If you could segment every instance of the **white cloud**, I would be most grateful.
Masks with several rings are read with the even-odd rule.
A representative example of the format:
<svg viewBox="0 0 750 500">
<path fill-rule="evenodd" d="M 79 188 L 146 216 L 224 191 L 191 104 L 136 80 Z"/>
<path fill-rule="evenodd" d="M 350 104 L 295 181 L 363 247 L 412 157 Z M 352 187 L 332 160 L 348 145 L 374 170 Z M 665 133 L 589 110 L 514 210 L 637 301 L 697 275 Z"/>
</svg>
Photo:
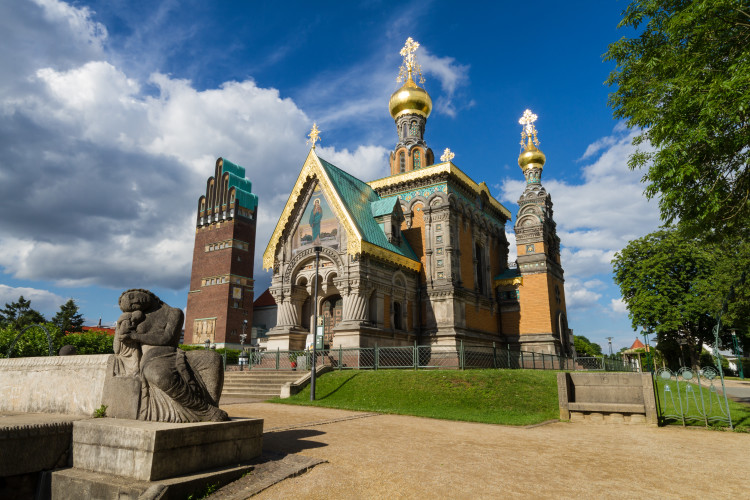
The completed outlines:
<svg viewBox="0 0 750 500">
<path fill-rule="evenodd" d="M 611 299 L 610 304 L 611 309 L 614 313 L 621 314 L 627 314 L 628 310 L 626 305 L 622 298 L 616 299 Z"/>
<path fill-rule="evenodd" d="M 380 146 L 359 146 L 353 153 L 346 149 L 338 151 L 333 148 L 325 147 L 319 147 L 316 153 L 323 158 L 360 179 L 378 179 L 388 175 L 388 156 L 389 150 Z"/>
<path fill-rule="evenodd" d="M 424 73 L 435 76 L 441 84 L 443 95 L 438 96 L 435 108 L 436 110 L 452 117 L 456 116 L 457 110 L 455 99 L 457 89 L 468 84 L 469 80 L 468 74 L 470 66 L 457 63 L 454 57 L 438 57 L 433 55 L 423 48 L 421 48 L 418 55 L 421 66 Z M 473 105 L 473 101 L 463 105 L 466 107 Z"/>
<path fill-rule="evenodd" d="M 21 12 L 0 8 L 12 25 L 13 16 L 25 15 L 54 36 L 40 36 L 41 45 L 53 49 L 59 40 L 65 40 L 66 64 L 56 64 L 33 51 L 23 54 L 23 45 L 12 41 L 24 33 L 10 31 L 10 41 L 0 48 L 0 61 L 25 61 L 11 77 L 3 71 L 7 92 L 0 94 L 0 210 L 15 215 L 0 219 L 0 267 L 17 278 L 49 281 L 68 286 L 104 285 L 113 287 L 152 286 L 180 289 L 188 284 L 192 252 L 196 203 L 219 155 L 244 166 L 259 199 L 256 268 L 260 272 L 261 255 L 308 151 L 304 139 L 312 121 L 290 98 L 283 98 L 276 89 L 260 88 L 251 80 L 225 82 L 217 88 L 198 91 L 187 81 L 156 73 L 143 83 L 103 57 L 106 29 L 89 19 L 92 12 L 50 0 L 43 1 L 44 12 Z M 359 146 L 355 151 L 320 148 L 321 155 L 360 178 L 375 178 L 387 173 L 386 149 L 378 146 Z M 6 47 L 19 45 L 22 58 Z M 143 94 L 144 86 L 157 91 Z"/>
<path fill-rule="evenodd" d="M 31 302 L 31 308 L 43 313 L 46 317 L 51 317 L 67 299 L 49 291 L 27 287 L 13 287 L 0 284 L 0 307 L 4 307 L 5 304 L 16 302 L 20 296 Z"/>
<path fill-rule="evenodd" d="M 568 311 L 587 309 L 596 306 L 602 295 L 593 290 L 599 287 L 600 282 L 593 280 L 585 282 L 572 278 L 565 281 L 565 300 Z"/>
</svg>

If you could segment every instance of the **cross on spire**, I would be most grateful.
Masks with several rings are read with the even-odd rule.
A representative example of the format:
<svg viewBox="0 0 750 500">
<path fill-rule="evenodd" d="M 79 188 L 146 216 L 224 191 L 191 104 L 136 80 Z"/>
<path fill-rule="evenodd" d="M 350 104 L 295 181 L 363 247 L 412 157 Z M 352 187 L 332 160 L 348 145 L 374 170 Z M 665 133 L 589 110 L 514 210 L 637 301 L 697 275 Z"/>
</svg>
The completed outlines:
<svg viewBox="0 0 750 500">
<path fill-rule="evenodd" d="M 319 130 L 317 127 L 315 121 L 313 125 L 313 126 L 309 135 L 308 134 L 309 139 L 310 140 L 306 141 L 306 144 L 312 144 L 312 149 L 315 149 L 317 141 L 321 140 Z"/>
<path fill-rule="evenodd" d="M 421 67 L 417 62 L 415 54 L 420 45 L 410 37 L 408 37 L 404 46 L 399 53 L 403 58 L 403 62 L 400 68 L 399 75 L 396 82 L 402 82 L 406 80 L 413 80 L 412 75 L 417 74 L 419 83 L 424 84 L 424 79 L 421 72 Z"/>
<path fill-rule="evenodd" d="M 522 136 L 521 145 L 525 146 L 526 139 L 533 140 L 534 144 L 539 145 L 539 142 L 537 136 L 537 131 L 534 124 L 538 117 L 537 115 L 532 113 L 530 109 L 526 109 L 523 114 L 519 121 L 519 122 L 523 127 L 521 135 Z"/>
<path fill-rule="evenodd" d="M 455 156 L 455 155 L 449 148 L 445 148 L 445 149 L 440 159 L 443 162 L 447 162 L 452 160 Z"/>
</svg>

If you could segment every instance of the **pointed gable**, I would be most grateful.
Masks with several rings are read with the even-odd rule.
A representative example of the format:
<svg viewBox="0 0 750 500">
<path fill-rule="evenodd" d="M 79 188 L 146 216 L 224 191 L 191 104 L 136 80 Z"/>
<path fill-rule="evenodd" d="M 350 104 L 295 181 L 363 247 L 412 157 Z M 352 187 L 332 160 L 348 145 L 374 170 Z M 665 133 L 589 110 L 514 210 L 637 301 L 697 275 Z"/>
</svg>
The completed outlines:
<svg viewBox="0 0 750 500">
<path fill-rule="evenodd" d="M 276 251 L 286 227 L 292 220 L 292 215 L 305 186 L 315 177 L 330 201 L 331 207 L 347 234 L 347 253 L 354 255 L 359 253 L 370 254 L 414 270 L 420 270 L 421 264 L 415 253 L 403 238 L 398 245 L 389 242 L 384 231 L 375 219 L 371 207 L 374 202 L 380 208 L 381 198 L 369 185 L 323 159 L 318 157 L 314 150 L 311 150 L 279 220 L 263 257 L 263 266 L 267 269 L 273 267 Z"/>
</svg>

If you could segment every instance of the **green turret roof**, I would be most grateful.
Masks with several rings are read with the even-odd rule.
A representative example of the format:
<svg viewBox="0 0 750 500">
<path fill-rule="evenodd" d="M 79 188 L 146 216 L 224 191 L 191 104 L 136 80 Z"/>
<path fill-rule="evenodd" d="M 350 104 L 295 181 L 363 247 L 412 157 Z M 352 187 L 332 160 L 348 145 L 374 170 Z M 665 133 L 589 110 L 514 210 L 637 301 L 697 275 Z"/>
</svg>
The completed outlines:
<svg viewBox="0 0 750 500">
<path fill-rule="evenodd" d="M 241 207 L 246 208 L 252 211 L 256 210 L 258 202 L 257 196 L 252 193 L 252 182 L 245 178 L 245 168 L 233 163 L 225 158 L 222 158 L 222 174 L 229 173 L 228 184 L 229 188 L 235 187 L 235 196 Z"/>
</svg>

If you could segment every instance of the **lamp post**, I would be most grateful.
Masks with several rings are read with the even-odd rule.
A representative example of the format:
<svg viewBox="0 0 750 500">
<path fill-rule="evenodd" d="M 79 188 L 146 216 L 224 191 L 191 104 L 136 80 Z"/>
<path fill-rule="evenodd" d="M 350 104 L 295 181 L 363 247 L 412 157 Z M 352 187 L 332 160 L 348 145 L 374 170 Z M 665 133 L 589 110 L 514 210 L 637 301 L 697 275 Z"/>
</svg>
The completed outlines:
<svg viewBox="0 0 750 500">
<path fill-rule="evenodd" d="M 646 364 L 649 368 L 650 373 L 654 368 L 652 361 L 652 357 L 650 351 L 649 341 L 648 337 L 650 334 L 647 329 L 644 329 L 642 334 L 644 338 L 645 343 L 646 355 Z"/>
<path fill-rule="evenodd" d="M 241 346 L 242 351 L 240 357 L 240 371 L 244 370 L 244 365 L 247 364 L 247 356 L 244 345 L 247 337 L 246 331 L 247 325 L 247 320 L 243 320 L 243 330 L 240 336 L 240 340 Z"/>
<path fill-rule="evenodd" d="M 736 333 L 736 329 L 732 329 L 731 331 L 734 350 L 737 357 L 738 369 L 738 373 L 741 380 L 744 380 L 744 372 L 742 355 L 743 353 L 739 346 L 739 340 Z"/>
<path fill-rule="evenodd" d="M 314 246 L 315 256 L 315 272 L 314 297 L 313 306 L 314 310 L 313 333 L 313 355 L 311 371 L 311 385 L 310 400 L 315 402 L 316 390 L 316 384 L 317 342 L 318 315 L 317 310 L 318 284 L 318 276 L 320 253 L 323 247 L 319 246 Z"/>
</svg>

